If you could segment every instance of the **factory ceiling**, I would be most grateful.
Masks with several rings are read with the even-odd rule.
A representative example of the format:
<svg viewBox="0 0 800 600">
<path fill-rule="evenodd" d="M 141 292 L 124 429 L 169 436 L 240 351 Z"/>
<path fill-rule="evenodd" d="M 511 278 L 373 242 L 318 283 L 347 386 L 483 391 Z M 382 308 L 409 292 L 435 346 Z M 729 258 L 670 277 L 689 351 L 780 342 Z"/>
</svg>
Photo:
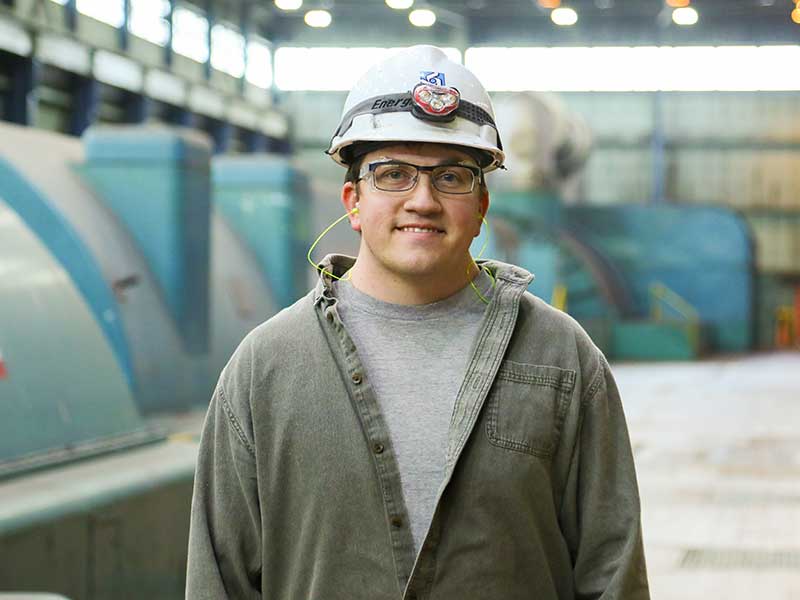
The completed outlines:
<svg viewBox="0 0 800 600">
<path fill-rule="evenodd" d="M 699 14 L 698 23 L 690 26 L 675 25 L 671 18 L 671 9 L 664 0 L 564 0 L 561 5 L 575 10 L 579 17 L 577 24 L 561 28 L 551 21 L 549 9 L 542 8 L 537 0 L 417 0 L 412 8 L 431 8 L 437 15 L 436 24 L 426 28 L 414 27 L 408 20 L 409 10 L 393 10 L 382 0 L 305 0 L 300 10 L 286 11 L 277 8 L 272 0 L 212 0 L 209 4 L 216 17 L 245 23 L 275 43 L 284 45 L 379 46 L 425 42 L 462 47 L 478 45 L 656 45 L 800 44 L 800 25 L 793 22 L 790 15 L 795 5 L 794 0 L 691 0 L 691 5 Z M 332 25 L 323 29 L 312 29 L 303 22 L 307 10 L 326 9 L 332 16 Z M 668 0 L 673 5 L 690 0 Z"/>
</svg>

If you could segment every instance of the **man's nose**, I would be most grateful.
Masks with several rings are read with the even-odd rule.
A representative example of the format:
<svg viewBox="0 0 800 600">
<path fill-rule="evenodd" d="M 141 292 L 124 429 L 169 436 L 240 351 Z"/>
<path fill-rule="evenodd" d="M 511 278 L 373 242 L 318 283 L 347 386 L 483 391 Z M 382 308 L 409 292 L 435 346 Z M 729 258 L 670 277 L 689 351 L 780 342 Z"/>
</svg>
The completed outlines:
<svg viewBox="0 0 800 600">
<path fill-rule="evenodd" d="M 441 210 L 441 206 L 436 196 L 436 192 L 433 183 L 431 173 L 427 172 L 420 172 L 415 187 L 412 189 L 411 194 L 405 204 L 405 209 L 417 212 L 437 212 Z"/>
</svg>

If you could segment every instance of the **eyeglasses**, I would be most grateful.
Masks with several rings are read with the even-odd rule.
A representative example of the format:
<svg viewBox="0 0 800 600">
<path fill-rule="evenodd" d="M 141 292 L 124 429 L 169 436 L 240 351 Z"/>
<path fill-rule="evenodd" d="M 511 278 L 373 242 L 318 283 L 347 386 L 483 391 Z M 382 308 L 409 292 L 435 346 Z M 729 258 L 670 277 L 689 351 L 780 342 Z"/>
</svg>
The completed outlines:
<svg viewBox="0 0 800 600">
<path fill-rule="evenodd" d="M 374 189 L 390 192 L 401 192 L 413 189 L 417 184 L 420 172 L 429 172 L 434 188 L 441 193 L 450 194 L 467 194 L 473 191 L 476 180 L 480 179 L 482 172 L 480 168 L 476 166 L 457 164 L 450 164 L 430 166 L 420 166 L 405 162 L 389 160 L 382 160 L 366 164 L 361 167 L 357 181 L 370 176 Z"/>
</svg>

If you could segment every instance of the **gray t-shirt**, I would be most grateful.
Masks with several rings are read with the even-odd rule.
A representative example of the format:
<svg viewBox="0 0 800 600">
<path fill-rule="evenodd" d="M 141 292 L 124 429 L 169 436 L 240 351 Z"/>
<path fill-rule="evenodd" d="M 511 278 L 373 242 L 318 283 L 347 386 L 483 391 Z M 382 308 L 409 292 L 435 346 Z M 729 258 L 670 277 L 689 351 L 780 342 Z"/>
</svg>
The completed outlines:
<svg viewBox="0 0 800 600">
<path fill-rule="evenodd" d="M 400 472 L 404 497 L 411 521 L 411 529 L 417 553 L 429 526 L 444 473 L 448 432 L 455 399 L 464 377 L 468 361 L 486 306 L 470 285 L 444 300 L 424 305 L 400 305 L 383 302 L 359 291 L 349 282 L 336 282 L 334 292 L 339 301 L 337 308 L 345 326 L 355 345 L 375 392 L 390 433 Z M 491 298 L 493 281 L 484 271 L 472 281 L 487 301 Z"/>
</svg>

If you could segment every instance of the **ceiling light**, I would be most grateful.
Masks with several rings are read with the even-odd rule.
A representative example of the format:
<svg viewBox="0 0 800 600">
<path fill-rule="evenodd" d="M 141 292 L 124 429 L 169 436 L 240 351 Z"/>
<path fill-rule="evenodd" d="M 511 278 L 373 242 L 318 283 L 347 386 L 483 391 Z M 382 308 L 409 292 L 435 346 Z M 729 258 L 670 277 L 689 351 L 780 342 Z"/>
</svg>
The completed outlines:
<svg viewBox="0 0 800 600">
<path fill-rule="evenodd" d="M 274 3 L 277 8 L 288 11 L 295 10 L 299 9 L 302 5 L 302 0 L 274 0 Z"/>
<path fill-rule="evenodd" d="M 324 28 L 329 26 L 332 21 L 332 16 L 327 10 L 310 10 L 305 14 L 304 19 L 305 22 L 308 26 L 316 28 Z"/>
<path fill-rule="evenodd" d="M 551 20 L 556 24 L 560 26 L 570 26 L 575 24 L 578 20 L 578 15 L 576 11 L 570 8 L 557 8 L 551 12 Z"/>
<path fill-rule="evenodd" d="M 386 5 L 393 9 L 402 10 L 410 8 L 413 4 L 415 0 L 385 0 Z"/>
<path fill-rule="evenodd" d="M 693 7 L 685 7 L 683 8 L 676 8 L 672 13 L 672 20 L 679 25 L 695 25 L 698 21 L 698 13 Z"/>
<path fill-rule="evenodd" d="M 793 10 L 791 14 L 791 18 L 795 23 L 800 24 L 800 5 L 798 5 L 798 7 Z"/>
<path fill-rule="evenodd" d="M 409 15 L 409 21 L 414 25 L 418 27 L 431 27 L 436 21 L 436 16 L 433 11 L 426 9 L 418 9 L 412 11 Z"/>
</svg>

